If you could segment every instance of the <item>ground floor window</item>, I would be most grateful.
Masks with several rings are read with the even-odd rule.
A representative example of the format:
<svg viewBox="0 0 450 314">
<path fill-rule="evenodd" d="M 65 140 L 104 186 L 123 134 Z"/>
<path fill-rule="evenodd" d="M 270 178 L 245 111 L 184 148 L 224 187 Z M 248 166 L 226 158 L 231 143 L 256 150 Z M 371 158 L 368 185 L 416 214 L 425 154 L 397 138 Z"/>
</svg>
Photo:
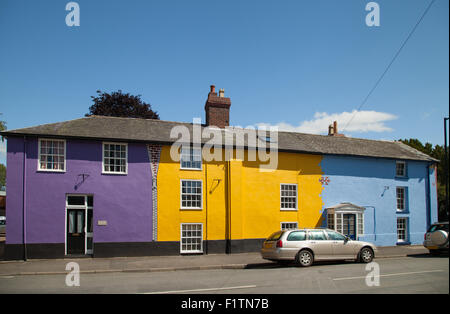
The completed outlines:
<svg viewBox="0 0 450 314">
<path fill-rule="evenodd" d="M 282 222 L 281 225 L 281 230 L 285 230 L 298 229 L 298 223 L 296 222 Z"/>
<path fill-rule="evenodd" d="M 397 218 L 397 242 L 406 242 L 408 239 L 407 220 L 408 219 L 404 217 L 401 217 Z"/>
<path fill-rule="evenodd" d="M 185 224 L 181 224 L 181 234 L 180 253 L 203 253 L 202 243 L 203 245 L 203 224 L 194 223 Z"/>
</svg>

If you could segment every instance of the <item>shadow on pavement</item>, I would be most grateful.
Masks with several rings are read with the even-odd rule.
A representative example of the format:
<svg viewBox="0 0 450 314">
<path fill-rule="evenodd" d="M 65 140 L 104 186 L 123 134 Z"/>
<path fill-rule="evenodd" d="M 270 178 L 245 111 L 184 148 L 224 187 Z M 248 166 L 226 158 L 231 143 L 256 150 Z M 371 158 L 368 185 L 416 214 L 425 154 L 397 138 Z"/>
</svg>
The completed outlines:
<svg viewBox="0 0 450 314">
<path fill-rule="evenodd" d="M 437 258 L 435 257 L 442 258 L 447 258 L 449 257 L 449 253 L 444 253 L 446 252 L 434 255 L 433 255 L 429 253 L 417 254 L 411 254 L 407 255 L 407 257 L 422 258 Z"/>
</svg>

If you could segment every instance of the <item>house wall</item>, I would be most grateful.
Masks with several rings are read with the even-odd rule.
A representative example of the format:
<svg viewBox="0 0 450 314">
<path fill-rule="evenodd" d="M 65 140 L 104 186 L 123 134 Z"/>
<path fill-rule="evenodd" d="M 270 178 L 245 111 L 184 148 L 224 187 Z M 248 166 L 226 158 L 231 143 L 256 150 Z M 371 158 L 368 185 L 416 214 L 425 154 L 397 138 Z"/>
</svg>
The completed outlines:
<svg viewBox="0 0 450 314">
<path fill-rule="evenodd" d="M 120 250 L 115 243 L 128 243 L 132 244 L 152 241 L 152 218 L 151 175 L 147 147 L 142 144 L 128 144 L 128 175 L 114 175 L 102 174 L 102 141 L 66 140 L 66 171 L 62 173 L 38 171 L 38 138 L 27 138 L 26 149 L 25 209 L 26 213 L 25 226 L 25 240 L 30 250 L 56 256 L 64 255 L 65 231 L 65 203 L 67 194 L 93 194 L 94 204 L 93 208 L 94 228 L 94 255 L 100 256 L 110 251 L 114 254 L 120 254 Z M 22 254 L 19 245 L 23 245 L 23 221 L 22 217 L 23 205 L 23 138 L 8 137 L 7 172 L 8 191 L 7 200 L 7 230 L 6 245 L 10 247 L 11 258 L 18 254 Z M 106 226 L 97 225 L 98 220 L 108 221 Z M 83 183 L 81 174 L 88 175 Z"/>
<path fill-rule="evenodd" d="M 234 159 L 229 162 L 229 180 L 227 176 L 227 162 L 203 162 L 202 170 L 186 170 L 180 169 L 180 162 L 171 160 L 169 146 L 165 146 L 162 150 L 158 173 L 158 241 L 180 242 L 180 223 L 203 223 L 203 240 L 208 240 L 209 249 L 224 252 L 225 239 L 231 239 L 231 251 L 236 252 L 259 249 L 261 241 L 275 231 L 280 229 L 280 222 L 298 222 L 299 228 L 320 226 L 322 217 L 321 213 L 322 203 L 320 196 L 322 189 L 319 179 L 322 174 L 319 164 L 321 160 L 320 156 L 314 155 L 287 153 L 278 153 L 278 168 L 271 172 L 261 172 L 259 161 L 245 161 Z M 181 195 L 180 189 L 181 179 L 203 180 L 203 205 L 201 210 L 189 210 L 181 209 L 180 199 Z M 280 183 L 297 184 L 298 194 L 298 209 L 294 211 L 280 210 Z M 243 160 L 248 160 L 246 151 Z"/>
<path fill-rule="evenodd" d="M 397 244 L 397 217 L 407 217 L 409 226 L 409 238 L 407 243 L 416 244 L 421 244 L 429 222 L 437 220 L 437 201 L 435 169 L 431 168 L 429 172 L 426 162 L 407 161 L 407 176 L 403 178 L 395 177 L 396 161 L 387 159 L 363 158 L 332 156 L 324 156 L 320 166 L 329 180 L 328 185 L 324 185 L 324 189 L 321 195 L 324 204 L 323 209 L 324 217 L 326 213 L 325 208 L 344 202 L 349 202 L 359 206 L 367 207 L 364 213 L 364 235 L 358 239 L 369 241 L 381 246 L 391 246 Z M 397 212 L 396 205 L 396 186 L 407 186 L 407 210 L 403 212 Z M 429 187 L 430 195 L 426 194 Z"/>
</svg>

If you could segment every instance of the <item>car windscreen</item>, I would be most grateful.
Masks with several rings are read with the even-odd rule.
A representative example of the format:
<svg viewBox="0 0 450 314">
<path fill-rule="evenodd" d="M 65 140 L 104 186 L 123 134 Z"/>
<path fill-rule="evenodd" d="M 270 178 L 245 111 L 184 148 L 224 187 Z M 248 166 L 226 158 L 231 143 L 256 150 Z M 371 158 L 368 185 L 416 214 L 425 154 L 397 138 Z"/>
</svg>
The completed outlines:
<svg viewBox="0 0 450 314">
<path fill-rule="evenodd" d="M 448 232 L 449 230 L 449 225 L 447 224 L 434 224 L 429 228 L 428 232 L 432 232 L 440 230 L 443 230 Z"/>
<path fill-rule="evenodd" d="M 267 239 L 267 241 L 275 241 L 279 240 L 282 235 L 285 232 L 283 231 L 278 231 L 270 235 Z"/>
</svg>

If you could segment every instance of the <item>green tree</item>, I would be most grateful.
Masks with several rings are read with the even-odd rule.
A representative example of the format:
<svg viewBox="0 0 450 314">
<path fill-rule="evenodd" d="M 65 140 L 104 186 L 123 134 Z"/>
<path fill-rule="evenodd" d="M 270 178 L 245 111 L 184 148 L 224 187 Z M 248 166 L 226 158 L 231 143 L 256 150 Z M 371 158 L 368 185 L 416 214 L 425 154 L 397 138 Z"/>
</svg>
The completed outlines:
<svg viewBox="0 0 450 314">
<path fill-rule="evenodd" d="M 414 148 L 440 161 L 437 165 L 437 182 L 438 204 L 438 219 L 441 221 L 448 220 L 448 214 L 446 206 L 445 184 L 446 178 L 448 174 L 448 162 L 445 158 L 445 152 L 444 147 L 440 145 L 435 145 L 433 148 L 433 145 L 429 143 L 422 144 L 421 140 L 415 139 L 402 139 L 401 142 Z"/>
<path fill-rule="evenodd" d="M 0 132 L 6 130 L 6 122 L 1 120 L 0 121 Z M 3 137 L 1 137 L 1 140 L 4 141 Z M 1 116 L 3 114 L 1 113 L 0 113 Z"/>
<path fill-rule="evenodd" d="M 159 115 L 154 111 L 152 110 L 151 105 L 144 102 L 140 99 L 140 95 L 136 96 L 131 95 L 128 93 L 124 94 L 121 90 L 110 94 L 97 90 L 97 97 L 91 96 L 94 103 L 89 109 L 89 113 L 86 116 L 94 115 L 137 118 L 150 119 L 159 119 Z"/>
</svg>

